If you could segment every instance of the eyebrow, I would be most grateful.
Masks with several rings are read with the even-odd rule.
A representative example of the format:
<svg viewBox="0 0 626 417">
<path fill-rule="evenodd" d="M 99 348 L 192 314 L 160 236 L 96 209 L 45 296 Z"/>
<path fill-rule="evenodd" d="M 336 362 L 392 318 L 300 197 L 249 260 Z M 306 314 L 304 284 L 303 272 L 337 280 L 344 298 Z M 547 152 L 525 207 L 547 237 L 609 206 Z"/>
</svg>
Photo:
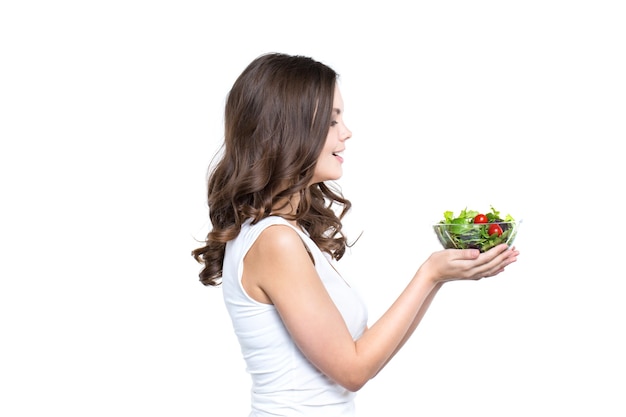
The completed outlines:
<svg viewBox="0 0 626 417">
<path fill-rule="evenodd" d="M 341 109 L 337 108 L 333 108 L 333 112 L 337 114 L 337 115 L 341 114 Z"/>
</svg>

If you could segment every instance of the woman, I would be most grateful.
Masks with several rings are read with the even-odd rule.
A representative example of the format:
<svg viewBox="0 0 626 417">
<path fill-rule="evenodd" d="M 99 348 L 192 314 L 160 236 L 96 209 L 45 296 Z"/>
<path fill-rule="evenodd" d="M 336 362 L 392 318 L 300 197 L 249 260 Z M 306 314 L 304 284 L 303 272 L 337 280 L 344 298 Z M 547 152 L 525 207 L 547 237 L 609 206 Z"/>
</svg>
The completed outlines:
<svg viewBox="0 0 626 417">
<path fill-rule="evenodd" d="M 518 251 L 503 244 L 481 254 L 476 250 L 442 250 L 434 253 L 422 264 L 398 298 L 371 327 L 367 327 L 367 309 L 333 265 L 343 256 L 349 243 L 340 223 L 352 204 L 327 183 L 342 176 L 342 153 L 351 134 L 343 120 L 343 100 L 337 84 L 337 74 L 329 67 L 308 57 L 279 54 L 266 54 L 255 59 L 236 80 L 228 96 L 225 111 L 225 138 L 222 155 L 210 174 L 208 182 L 208 202 L 212 229 L 207 236 L 206 245 L 193 251 L 194 258 L 204 265 L 200 274 L 201 282 L 210 286 L 222 285 L 225 302 L 249 372 L 252 378 L 251 416 L 354 416 L 354 394 L 380 371 L 411 336 L 444 282 L 463 279 L 475 280 L 499 274 L 517 259 Z"/>
</svg>

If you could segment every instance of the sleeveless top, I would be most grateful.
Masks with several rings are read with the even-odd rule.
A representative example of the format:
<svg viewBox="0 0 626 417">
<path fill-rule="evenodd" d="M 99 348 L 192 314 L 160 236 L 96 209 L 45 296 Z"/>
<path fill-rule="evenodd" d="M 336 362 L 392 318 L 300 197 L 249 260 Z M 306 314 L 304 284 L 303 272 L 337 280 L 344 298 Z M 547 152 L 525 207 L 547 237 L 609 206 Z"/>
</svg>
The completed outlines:
<svg viewBox="0 0 626 417">
<path fill-rule="evenodd" d="M 270 216 L 253 225 L 249 220 L 242 225 L 240 234 L 226 245 L 222 279 L 224 301 L 241 348 L 247 371 L 251 376 L 252 380 L 250 417 L 302 417 L 351 417 L 355 415 L 354 402 L 355 393 L 347 390 L 324 375 L 307 360 L 295 344 L 273 305 L 261 303 L 248 296 L 242 285 L 243 258 L 263 230 L 272 225 L 287 225 L 298 233 L 313 257 L 316 269 L 326 289 L 340 312 L 354 340 L 361 336 L 367 324 L 367 310 L 362 300 L 332 266 L 332 258 L 324 252 L 302 231 L 279 216 Z"/>
</svg>

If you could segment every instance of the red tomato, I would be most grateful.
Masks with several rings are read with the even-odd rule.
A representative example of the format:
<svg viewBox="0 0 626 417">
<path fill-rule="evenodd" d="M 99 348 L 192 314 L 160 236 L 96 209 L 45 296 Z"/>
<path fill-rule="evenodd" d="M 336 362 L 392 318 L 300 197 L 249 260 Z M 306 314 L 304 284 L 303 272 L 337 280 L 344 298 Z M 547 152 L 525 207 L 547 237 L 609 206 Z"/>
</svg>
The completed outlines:
<svg viewBox="0 0 626 417">
<path fill-rule="evenodd" d="M 474 221 L 475 224 L 481 224 L 488 223 L 488 220 L 486 215 L 482 214 L 479 214 L 475 216 Z"/>
<path fill-rule="evenodd" d="M 503 231 L 499 224 L 493 223 L 495 224 L 491 224 L 488 229 L 488 234 L 491 235 L 496 234 L 499 236 L 501 236 L 503 232 Z"/>
</svg>

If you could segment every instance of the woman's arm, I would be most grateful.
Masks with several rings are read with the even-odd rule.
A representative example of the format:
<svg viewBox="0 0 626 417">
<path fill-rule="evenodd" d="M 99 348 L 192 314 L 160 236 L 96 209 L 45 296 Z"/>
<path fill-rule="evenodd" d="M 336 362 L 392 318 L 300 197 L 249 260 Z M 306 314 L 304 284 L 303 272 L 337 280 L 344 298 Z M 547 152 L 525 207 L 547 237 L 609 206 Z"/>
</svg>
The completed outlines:
<svg viewBox="0 0 626 417">
<path fill-rule="evenodd" d="M 433 300 L 435 296 L 444 283 L 443 281 L 438 283 L 428 295 L 415 318 L 415 319 L 400 343 L 381 369 L 386 365 L 389 361 L 404 345 L 412 335 L 426 313 Z M 504 266 L 499 270 L 493 271 L 488 275 L 484 277 L 496 275 L 504 270 Z M 517 251 L 513 248 L 510 255 L 517 256 Z M 510 260 L 509 258 L 509 263 L 516 261 L 514 260 Z M 473 279 L 479 279 L 482 277 L 478 276 L 478 278 Z"/>
<path fill-rule="evenodd" d="M 387 364 L 404 345 L 408 340 L 414 332 L 424 316 L 425 315 L 435 296 L 443 284 L 444 283 L 438 283 L 428 295 L 425 301 L 422 305 L 412 324 L 397 347 L 379 371 Z"/>
<path fill-rule="evenodd" d="M 504 245 L 481 255 L 475 250 L 450 250 L 435 252 L 419 269 L 402 293 L 384 314 L 357 341 L 353 340 L 339 312 L 324 287 L 298 234 L 288 226 L 277 225 L 269 227 L 263 231 L 244 259 L 243 284 L 248 294 L 259 301 L 274 304 L 292 337 L 305 356 L 320 370 L 345 388 L 356 391 L 381 370 L 414 331 L 443 282 L 455 279 L 478 279 L 501 272 L 505 266 L 516 260 L 517 251 L 507 251 Z"/>
</svg>

